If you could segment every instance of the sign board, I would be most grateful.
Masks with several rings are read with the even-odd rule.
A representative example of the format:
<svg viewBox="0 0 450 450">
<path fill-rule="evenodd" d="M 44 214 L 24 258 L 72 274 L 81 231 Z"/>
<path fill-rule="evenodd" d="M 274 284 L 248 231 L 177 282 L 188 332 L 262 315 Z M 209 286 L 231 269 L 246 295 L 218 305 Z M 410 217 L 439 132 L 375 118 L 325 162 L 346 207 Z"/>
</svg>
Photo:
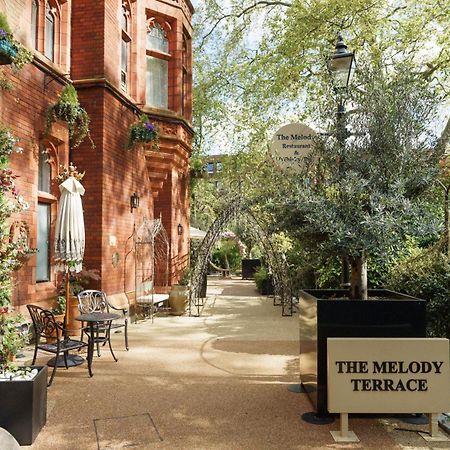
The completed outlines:
<svg viewBox="0 0 450 450">
<path fill-rule="evenodd" d="M 314 130 L 303 124 L 295 123 L 281 127 L 275 134 L 271 142 L 270 149 L 270 155 L 276 166 L 282 170 L 287 172 L 296 173 L 300 172 L 304 158 L 310 154 L 314 144 L 314 138 L 316 134 Z"/>
<path fill-rule="evenodd" d="M 328 411 L 334 413 L 440 413 L 450 410 L 449 339 L 407 338 L 327 338 L 328 374 Z"/>
</svg>

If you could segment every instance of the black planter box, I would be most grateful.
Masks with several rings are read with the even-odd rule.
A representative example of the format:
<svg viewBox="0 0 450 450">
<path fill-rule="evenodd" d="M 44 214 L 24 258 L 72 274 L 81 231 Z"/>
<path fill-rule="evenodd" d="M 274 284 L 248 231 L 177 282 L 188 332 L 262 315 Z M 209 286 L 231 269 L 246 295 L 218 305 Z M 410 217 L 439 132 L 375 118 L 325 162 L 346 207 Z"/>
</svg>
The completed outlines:
<svg viewBox="0 0 450 450">
<path fill-rule="evenodd" d="M 257 268 L 261 266 L 261 262 L 260 259 L 242 259 L 242 279 L 253 279 Z"/>
<path fill-rule="evenodd" d="M 13 435 L 20 445 L 31 445 L 46 422 L 47 414 L 47 366 L 34 367 L 40 370 L 34 380 L 0 381 L 0 426 Z"/>
<path fill-rule="evenodd" d="M 376 297 L 368 300 L 353 300 L 338 298 L 347 296 L 348 290 L 321 290 L 309 289 L 300 292 L 299 307 L 300 331 L 300 374 L 301 382 L 319 416 L 328 415 L 327 404 L 327 337 L 426 337 L 426 301 L 387 290 L 369 290 L 369 297 Z"/>
<path fill-rule="evenodd" d="M 273 279 L 270 277 L 262 282 L 262 284 L 259 290 L 259 292 L 263 295 L 274 295 L 274 290 Z"/>
</svg>

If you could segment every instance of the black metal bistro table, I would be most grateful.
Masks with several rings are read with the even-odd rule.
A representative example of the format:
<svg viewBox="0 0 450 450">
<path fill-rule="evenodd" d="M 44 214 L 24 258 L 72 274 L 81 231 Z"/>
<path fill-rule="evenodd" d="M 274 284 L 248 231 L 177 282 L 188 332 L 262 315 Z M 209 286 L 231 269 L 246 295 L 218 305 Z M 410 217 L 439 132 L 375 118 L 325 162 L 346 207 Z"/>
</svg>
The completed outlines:
<svg viewBox="0 0 450 450">
<path fill-rule="evenodd" d="M 94 312 L 80 315 L 74 318 L 79 321 L 89 323 L 88 340 L 88 355 L 87 355 L 89 375 L 93 377 L 92 364 L 94 349 L 94 344 L 100 340 L 103 342 L 108 342 L 111 354 L 116 362 L 119 361 L 114 354 L 111 344 L 110 337 L 111 321 L 121 318 L 118 314 L 98 312 Z M 99 336 L 99 324 L 105 324 L 105 328 L 102 331 L 106 334 L 103 336 Z"/>
</svg>

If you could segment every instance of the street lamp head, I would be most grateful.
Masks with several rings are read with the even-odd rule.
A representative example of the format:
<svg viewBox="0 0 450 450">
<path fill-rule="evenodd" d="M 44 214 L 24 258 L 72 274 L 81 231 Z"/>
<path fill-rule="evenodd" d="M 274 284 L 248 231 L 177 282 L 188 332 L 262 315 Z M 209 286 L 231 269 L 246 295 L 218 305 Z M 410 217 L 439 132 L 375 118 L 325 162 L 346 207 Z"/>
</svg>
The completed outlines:
<svg viewBox="0 0 450 450">
<path fill-rule="evenodd" d="M 347 46 L 344 42 L 341 32 L 339 32 L 334 54 L 331 57 L 329 63 L 329 69 L 335 81 L 335 85 L 337 89 L 347 88 L 352 75 L 355 62 L 354 52 L 347 52 Z"/>
</svg>

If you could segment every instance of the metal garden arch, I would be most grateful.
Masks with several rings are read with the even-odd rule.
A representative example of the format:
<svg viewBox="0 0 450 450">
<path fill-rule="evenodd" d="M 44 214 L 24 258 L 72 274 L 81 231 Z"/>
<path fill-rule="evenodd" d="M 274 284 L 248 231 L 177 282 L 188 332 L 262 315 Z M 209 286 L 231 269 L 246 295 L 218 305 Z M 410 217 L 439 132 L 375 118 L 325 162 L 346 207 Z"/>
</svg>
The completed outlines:
<svg viewBox="0 0 450 450">
<path fill-rule="evenodd" d="M 271 235 L 263 226 L 252 211 L 252 207 L 256 202 L 243 201 L 241 197 L 236 197 L 218 216 L 211 226 L 198 249 L 191 274 L 190 287 L 189 310 L 190 316 L 200 316 L 205 302 L 205 299 L 200 296 L 202 282 L 207 273 L 208 264 L 211 253 L 214 246 L 220 238 L 220 235 L 230 221 L 239 215 L 244 215 L 252 223 L 251 232 L 254 236 L 261 244 L 274 280 L 274 305 L 282 305 L 282 316 L 291 316 L 293 313 L 293 306 L 291 284 L 284 255 L 276 251 Z"/>
</svg>

